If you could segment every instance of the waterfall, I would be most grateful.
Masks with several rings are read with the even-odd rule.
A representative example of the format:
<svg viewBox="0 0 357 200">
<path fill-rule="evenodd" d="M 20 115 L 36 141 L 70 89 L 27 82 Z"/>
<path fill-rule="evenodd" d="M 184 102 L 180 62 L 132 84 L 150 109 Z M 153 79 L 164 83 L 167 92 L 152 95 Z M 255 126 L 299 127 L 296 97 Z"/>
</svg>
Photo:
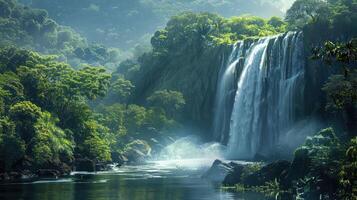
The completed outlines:
<svg viewBox="0 0 357 200">
<path fill-rule="evenodd" d="M 241 41 L 234 47 L 226 68 L 220 76 L 216 101 L 216 114 L 214 124 L 214 130 L 216 134 L 220 136 L 219 141 L 225 141 L 221 138 L 227 138 L 227 157 L 234 159 L 246 159 L 253 158 L 257 153 L 262 154 L 269 154 L 269 152 L 274 146 L 279 144 L 279 140 L 296 123 L 302 112 L 304 85 L 304 61 L 302 35 L 301 33 L 289 32 L 289 33 L 260 39 L 247 46 Z M 242 64 L 239 75 L 233 75 L 238 72 L 240 61 Z M 224 119 L 228 116 L 230 120 Z M 233 98 L 230 96 L 233 92 Z"/>
<path fill-rule="evenodd" d="M 223 63 L 227 67 L 222 67 L 219 74 L 220 74 L 218 82 L 216 100 L 216 114 L 214 120 L 214 130 L 215 136 L 214 136 L 216 140 L 222 143 L 226 143 L 228 139 L 225 134 L 229 129 L 229 124 L 231 113 L 231 108 L 232 106 L 230 102 L 234 98 L 235 90 L 235 77 L 236 67 L 238 63 L 242 60 L 242 56 L 244 44 L 244 42 L 239 42 L 234 44 L 232 52 L 228 59 L 228 63 Z"/>
</svg>

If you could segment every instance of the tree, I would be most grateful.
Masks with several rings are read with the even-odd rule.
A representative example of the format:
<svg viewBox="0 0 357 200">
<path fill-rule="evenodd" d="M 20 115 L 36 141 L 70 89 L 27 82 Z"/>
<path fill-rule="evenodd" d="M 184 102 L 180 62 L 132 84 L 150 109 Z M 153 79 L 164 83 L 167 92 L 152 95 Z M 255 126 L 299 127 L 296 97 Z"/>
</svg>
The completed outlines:
<svg viewBox="0 0 357 200">
<path fill-rule="evenodd" d="M 126 105 L 117 103 L 109 106 L 101 106 L 98 110 L 101 114 L 98 120 L 99 121 L 104 125 L 110 129 L 112 133 L 113 133 L 118 137 L 125 136 L 127 133 L 127 128 L 125 122 L 127 117 L 126 116 Z"/>
<path fill-rule="evenodd" d="M 84 123 L 85 126 L 86 136 L 83 143 L 80 147 L 85 155 L 92 159 L 94 159 L 101 162 L 106 162 L 111 161 L 111 156 L 110 151 L 111 153 L 110 144 L 113 142 L 110 134 L 108 128 L 105 127 L 99 124 L 96 120 L 90 120 Z"/>
<path fill-rule="evenodd" d="M 339 174 L 339 185 L 340 183 L 339 192 L 339 197 L 342 199 L 356 199 L 357 197 L 357 192 L 355 189 L 355 184 L 354 182 L 357 178 L 357 174 L 355 173 L 357 170 L 357 137 L 355 137 L 351 139 L 351 140 L 346 151 L 346 158 L 342 163 Z"/>
<path fill-rule="evenodd" d="M 267 23 L 275 28 L 279 30 L 280 28 L 281 30 L 279 31 L 283 31 L 281 32 L 286 31 L 282 28 L 284 27 L 285 29 L 286 24 L 281 18 L 277 17 L 272 17 L 272 19 L 271 17 Z"/>
<path fill-rule="evenodd" d="M 43 112 L 38 120 L 34 126 L 36 134 L 32 141 L 34 144 L 31 152 L 32 152 L 35 162 L 38 166 L 43 164 L 61 160 L 61 158 L 67 161 L 73 160 L 73 151 L 74 145 L 73 140 L 71 135 L 66 135 L 66 132 L 60 128 L 56 126 L 59 120 L 51 116 L 51 114 L 47 112 Z"/>
<path fill-rule="evenodd" d="M 125 103 L 126 102 L 128 97 L 130 96 L 134 86 L 130 81 L 123 78 L 124 77 L 120 77 L 117 79 L 112 83 L 108 93 L 108 100 L 111 102 Z"/>
<path fill-rule="evenodd" d="M 181 92 L 168 90 L 161 90 L 155 92 L 149 97 L 147 98 L 147 102 L 151 105 L 159 108 L 162 107 L 165 111 L 168 116 L 172 118 L 177 115 L 176 114 L 185 104 L 185 100 L 183 95 Z"/>
<path fill-rule="evenodd" d="M 285 21 L 288 22 L 289 28 L 290 30 L 299 29 L 303 28 L 304 25 L 310 22 L 314 22 L 316 21 L 318 17 L 323 17 L 321 16 L 327 17 L 329 14 L 328 3 L 327 5 L 326 1 L 320 0 L 296 0 L 286 14 Z"/>
<path fill-rule="evenodd" d="M 357 125 L 356 123 L 357 119 L 357 69 L 355 65 L 357 60 L 357 40 L 353 38 L 350 42 L 344 43 L 340 43 L 326 42 L 323 48 L 315 48 L 314 51 L 313 58 L 317 59 L 318 58 L 322 59 L 330 65 L 337 67 L 341 73 L 336 75 L 332 75 L 322 89 L 327 93 L 327 104 L 325 108 L 339 111 L 343 111 L 345 115 L 345 119 L 348 131 L 352 136 L 356 135 Z"/>
<path fill-rule="evenodd" d="M 2 74 L 0 74 L 0 89 L 2 92 L 0 96 L 1 96 L 3 102 L 3 106 L 7 107 L 20 101 L 24 100 L 24 88 L 20 81 L 19 77 L 14 73 L 12 72 L 6 72 Z"/>
<path fill-rule="evenodd" d="M 128 132 L 129 133 L 133 135 L 135 134 L 139 134 L 143 127 L 143 126 L 146 122 L 146 108 L 144 107 L 132 104 L 127 106 L 126 114 L 125 118 L 125 122 Z"/>
<path fill-rule="evenodd" d="M 90 109 L 86 101 L 96 99 L 104 96 L 108 90 L 110 75 L 106 73 L 104 69 L 99 67 L 93 67 L 87 66 L 79 70 L 74 70 L 67 64 L 56 62 L 52 60 L 45 60 L 40 55 L 39 59 L 36 59 L 17 68 L 17 72 L 28 98 L 45 109 L 50 111 L 58 116 L 60 120 L 60 126 L 64 128 L 68 128 L 78 133 L 81 126 L 88 119 L 91 114 Z"/>
<path fill-rule="evenodd" d="M 26 142 L 26 144 L 30 143 L 30 142 L 35 135 L 34 125 L 40 117 L 42 113 L 41 108 L 29 101 L 22 101 L 10 107 L 9 114 L 12 120 L 15 122 L 16 126 L 16 131 L 19 136 Z"/>
<path fill-rule="evenodd" d="M 25 142 L 19 137 L 17 135 L 15 131 L 15 123 L 8 118 L 4 117 L 6 118 L 0 118 L 0 165 L 4 165 L 3 168 L 6 170 L 10 170 L 13 164 L 22 158 L 25 154 Z M 1 170 L 1 166 L 0 167 Z"/>
</svg>

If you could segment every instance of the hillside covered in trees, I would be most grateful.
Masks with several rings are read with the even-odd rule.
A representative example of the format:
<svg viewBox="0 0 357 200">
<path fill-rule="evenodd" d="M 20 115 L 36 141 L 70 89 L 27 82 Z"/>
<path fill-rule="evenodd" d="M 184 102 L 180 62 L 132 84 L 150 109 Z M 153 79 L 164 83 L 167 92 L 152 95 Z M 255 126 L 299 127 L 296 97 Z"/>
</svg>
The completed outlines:
<svg viewBox="0 0 357 200">
<path fill-rule="evenodd" d="M 157 29 L 165 26 L 170 17 L 184 11 L 203 12 L 210 12 L 219 14 L 228 17 L 246 14 L 269 18 L 269 17 L 276 16 L 282 17 L 284 15 L 282 9 L 291 3 L 291 1 L 269 1 L 259 0 L 249 1 L 239 0 L 217 1 L 219 0 L 207 1 L 198 0 L 190 1 L 153 0 L 115 1 L 62 1 L 49 1 L 37 0 L 29 1 L 21 1 L 32 7 L 46 9 L 52 18 L 62 24 L 70 26 L 85 36 L 91 41 L 105 44 L 110 47 L 118 47 L 122 49 L 126 49 L 133 48 L 137 45 L 146 45 L 140 48 L 147 49 L 149 40 L 151 36 Z"/>
</svg>

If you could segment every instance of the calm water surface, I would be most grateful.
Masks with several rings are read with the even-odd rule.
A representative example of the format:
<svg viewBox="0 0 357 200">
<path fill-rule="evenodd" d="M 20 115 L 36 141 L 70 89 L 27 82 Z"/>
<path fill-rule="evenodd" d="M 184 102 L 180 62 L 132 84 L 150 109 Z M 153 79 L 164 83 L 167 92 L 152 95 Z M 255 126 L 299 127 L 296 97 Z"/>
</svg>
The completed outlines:
<svg viewBox="0 0 357 200">
<path fill-rule="evenodd" d="M 6 184 L 0 185 L 0 200 L 15 200 L 19 199 L 30 200 L 83 200 L 87 199 L 92 200 L 180 200 L 239 200 L 265 200 L 268 199 L 259 194 L 245 193 L 238 193 L 223 191 L 216 185 L 200 178 L 203 171 L 208 164 L 207 162 L 200 160 L 187 160 L 185 161 L 175 161 L 153 162 L 140 166 L 127 166 L 116 169 L 112 171 L 93 174 L 88 174 L 84 176 L 77 174 L 73 174 L 68 177 L 56 180 L 39 180 L 34 182 L 28 183 Z"/>
</svg>

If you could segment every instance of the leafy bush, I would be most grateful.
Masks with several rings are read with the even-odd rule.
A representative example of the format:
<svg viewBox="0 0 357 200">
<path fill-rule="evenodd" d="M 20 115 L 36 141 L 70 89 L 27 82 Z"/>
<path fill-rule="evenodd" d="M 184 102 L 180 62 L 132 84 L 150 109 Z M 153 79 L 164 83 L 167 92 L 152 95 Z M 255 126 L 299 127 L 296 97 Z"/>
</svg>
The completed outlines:
<svg viewBox="0 0 357 200">
<path fill-rule="evenodd" d="M 339 181 L 340 187 L 339 192 L 339 196 L 341 199 L 352 200 L 357 198 L 357 192 L 356 188 L 357 188 L 356 182 L 357 178 L 357 137 L 356 137 L 352 139 L 351 140 L 346 151 L 346 158 L 344 162 L 342 164 L 339 174 Z"/>
</svg>

